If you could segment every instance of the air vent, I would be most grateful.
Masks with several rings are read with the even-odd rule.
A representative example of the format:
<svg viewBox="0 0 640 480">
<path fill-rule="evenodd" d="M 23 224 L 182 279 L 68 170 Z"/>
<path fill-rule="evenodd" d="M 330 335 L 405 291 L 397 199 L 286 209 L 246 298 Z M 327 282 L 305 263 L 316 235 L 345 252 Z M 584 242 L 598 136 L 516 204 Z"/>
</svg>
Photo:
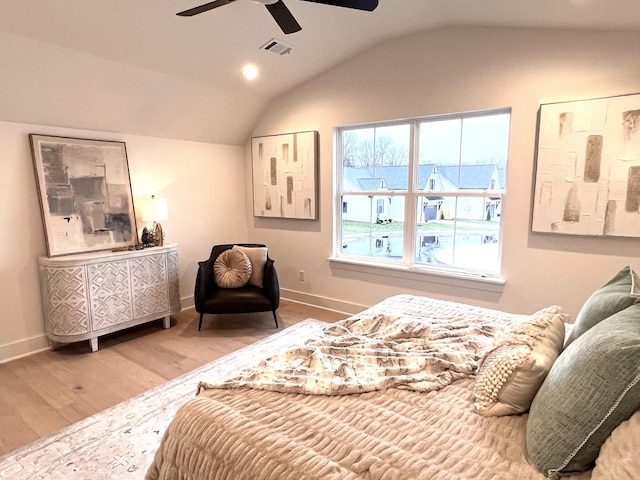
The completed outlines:
<svg viewBox="0 0 640 480">
<path fill-rule="evenodd" d="M 287 54 L 290 54 L 293 49 L 294 48 L 280 41 L 275 39 L 271 39 L 266 43 L 259 48 L 280 56 Z"/>
</svg>

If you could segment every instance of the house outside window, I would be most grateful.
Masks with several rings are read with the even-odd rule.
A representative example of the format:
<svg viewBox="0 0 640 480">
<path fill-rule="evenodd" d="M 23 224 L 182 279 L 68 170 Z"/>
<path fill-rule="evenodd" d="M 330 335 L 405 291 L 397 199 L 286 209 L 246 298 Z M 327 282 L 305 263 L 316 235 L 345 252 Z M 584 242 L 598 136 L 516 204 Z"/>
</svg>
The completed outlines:
<svg viewBox="0 0 640 480">
<path fill-rule="evenodd" d="M 491 111 L 465 113 L 355 126 L 341 127 L 336 130 L 337 151 L 336 168 L 336 211 L 338 218 L 336 224 L 334 256 L 372 264 L 394 264 L 419 269 L 498 275 L 501 246 L 501 209 L 504 197 L 510 121 L 510 109 Z M 342 208 L 345 202 L 349 202 L 349 212 Z"/>
</svg>

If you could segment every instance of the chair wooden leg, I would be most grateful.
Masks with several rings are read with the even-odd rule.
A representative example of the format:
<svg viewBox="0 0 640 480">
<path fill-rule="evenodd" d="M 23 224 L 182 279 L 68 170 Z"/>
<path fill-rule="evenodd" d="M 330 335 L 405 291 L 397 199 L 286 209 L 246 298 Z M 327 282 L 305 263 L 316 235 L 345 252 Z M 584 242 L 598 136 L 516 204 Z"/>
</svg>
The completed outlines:
<svg viewBox="0 0 640 480">
<path fill-rule="evenodd" d="M 203 319 L 203 315 L 205 314 L 201 313 L 200 313 L 198 329 L 200 332 L 201 330 Z"/>
<path fill-rule="evenodd" d="M 272 311 L 275 322 L 275 325 L 277 329 L 278 327 L 278 322 L 276 314 L 276 311 L 274 310 Z"/>
</svg>

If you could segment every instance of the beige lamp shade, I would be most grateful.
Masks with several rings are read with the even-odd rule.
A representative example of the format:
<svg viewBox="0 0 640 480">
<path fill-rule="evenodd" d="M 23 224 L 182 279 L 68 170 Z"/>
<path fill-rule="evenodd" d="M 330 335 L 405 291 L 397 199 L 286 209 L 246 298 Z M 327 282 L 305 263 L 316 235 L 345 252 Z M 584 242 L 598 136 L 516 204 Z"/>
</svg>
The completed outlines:
<svg viewBox="0 0 640 480">
<path fill-rule="evenodd" d="M 147 199 L 142 202 L 141 209 L 141 220 L 145 222 L 160 222 L 168 220 L 168 206 L 167 199 L 163 197 L 158 197 L 152 196 L 151 199 Z"/>
</svg>

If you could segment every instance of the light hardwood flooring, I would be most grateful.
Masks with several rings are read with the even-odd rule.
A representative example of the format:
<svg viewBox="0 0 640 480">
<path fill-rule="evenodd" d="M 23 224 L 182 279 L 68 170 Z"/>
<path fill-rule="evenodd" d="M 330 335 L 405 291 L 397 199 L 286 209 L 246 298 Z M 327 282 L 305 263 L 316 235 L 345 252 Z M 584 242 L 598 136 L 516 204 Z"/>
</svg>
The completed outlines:
<svg viewBox="0 0 640 480">
<path fill-rule="evenodd" d="M 253 343 L 309 317 L 331 322 L 344 318 L 348 315 L 303 304 L 282 300 L 278 313 L 280 329 L 276 330 L 271 312 L 236 315 L 205 315 L 202 331 L 198 331 L 199 316 L 192 307 L 172 316 L 171 329 L 162 329 L 162 319 L 99 338 L 99 351 L 91 353 L 88 341 L 69 344 L 54 351 L 44 351 L 0 365 L 0 456 L 166 382 L 229 353 Z"/>
</svg>

